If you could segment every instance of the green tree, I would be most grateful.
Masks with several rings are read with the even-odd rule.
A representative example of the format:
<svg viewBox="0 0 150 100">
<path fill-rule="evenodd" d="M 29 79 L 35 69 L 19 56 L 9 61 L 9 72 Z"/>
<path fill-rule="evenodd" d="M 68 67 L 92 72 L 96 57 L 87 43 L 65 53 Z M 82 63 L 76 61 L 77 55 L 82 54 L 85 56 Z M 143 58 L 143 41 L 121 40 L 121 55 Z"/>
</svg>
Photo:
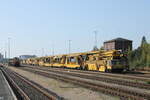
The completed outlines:
<svg viewBox="0 0 150 100">
<path fill-rule="evenodd" d="M 142 47 L 146 46 L 144 45 L 147 44 L 146 37 L 144 35 L 142 38 L 141 47 Z"/>
<path fill-rule="evenodd" d="M 147 43 L 145 35 L 144 37 L 143 35 L 142 39 L 140 47 L 139 47 L 136 49 L 132 51 L 129 50 L 127 54 L 128 54 L 128 59 L 130 68 L 139 68 L 150 67 L 150 44 L 148 43 Z"/>
</svg>

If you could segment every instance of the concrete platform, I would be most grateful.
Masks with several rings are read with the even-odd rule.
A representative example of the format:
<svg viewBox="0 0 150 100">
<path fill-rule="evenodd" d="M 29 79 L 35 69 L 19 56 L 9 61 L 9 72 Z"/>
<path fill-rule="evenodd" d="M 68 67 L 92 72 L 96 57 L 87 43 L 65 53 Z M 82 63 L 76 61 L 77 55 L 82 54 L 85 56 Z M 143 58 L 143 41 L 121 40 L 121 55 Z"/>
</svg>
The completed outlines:
<svg viewBox="0 0 150 100">
<path fill-rule="evenodd" d="M 3 74 L 1 70 L 0 71 L 0 100 L 17 100 L 16 97 L 13 92 L 8 83 Z"/>
</svg>

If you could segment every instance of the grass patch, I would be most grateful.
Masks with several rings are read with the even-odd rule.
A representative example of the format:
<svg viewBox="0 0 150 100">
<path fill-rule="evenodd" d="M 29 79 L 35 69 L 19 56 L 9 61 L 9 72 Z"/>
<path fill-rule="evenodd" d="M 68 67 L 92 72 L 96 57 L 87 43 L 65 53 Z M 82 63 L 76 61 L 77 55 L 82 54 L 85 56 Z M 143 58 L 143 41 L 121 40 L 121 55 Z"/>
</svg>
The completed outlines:
<svg viewBox="0 0 150 100">
<path fill-rule="evenodd" d="M 148 84 L 150 84 L 150 81 L 145 82 Z"/>
</svg>

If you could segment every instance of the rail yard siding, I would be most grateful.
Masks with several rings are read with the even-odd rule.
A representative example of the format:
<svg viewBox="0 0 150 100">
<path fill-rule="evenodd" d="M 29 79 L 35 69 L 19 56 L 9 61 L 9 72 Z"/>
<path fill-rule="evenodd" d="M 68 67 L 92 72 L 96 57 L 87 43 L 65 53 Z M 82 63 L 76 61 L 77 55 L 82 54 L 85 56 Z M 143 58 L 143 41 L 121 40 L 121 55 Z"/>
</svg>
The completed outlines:
<svg viewBox="0 0 150 100">
<path fill-rule="evenodd" d="M 48 78 L 35 74 L 25 71 L 23 71 L 13 67 L 11 67 L 12 70 L 17 72 L 24 76 L 29 78 L 29 79 L 34 81 L 35 82 L 52 91 L 65 98 L 69 100 L 120 100 L 116 97 L 109 96 L 98 92 L 95 92 L 91 90 L 87 89 L 74 85 L 67 83 L 66 83 L 56 80 L 49 78 Z"/>
</svg>

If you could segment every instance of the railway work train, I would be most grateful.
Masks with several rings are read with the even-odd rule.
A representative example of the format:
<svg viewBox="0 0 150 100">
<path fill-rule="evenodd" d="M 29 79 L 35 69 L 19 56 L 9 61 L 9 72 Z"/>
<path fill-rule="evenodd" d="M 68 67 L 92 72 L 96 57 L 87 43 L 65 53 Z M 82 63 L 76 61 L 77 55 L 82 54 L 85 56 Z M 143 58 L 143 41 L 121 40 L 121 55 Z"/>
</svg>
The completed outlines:
<svg viewBox="0 0 150 100">
<path fill-rule="evenodd" d="M 95 51 L 80 53 L 67 54 L 61 55 L 49 56 L 45 57 L 29 58 L 21 61 L 22 64 L 25 65 L 41 66 L 54 67 L 72 68 L 80 69 L 85 70 L 91 70 L 105 72 L 110 72 L 117 71 L 121 72 L 126 69 L 128 69 L 127 57 L 120 51 L 118 50 L 113 50 L 109 51 Z"/>
<path fill-rule="evenodd" d="M 12 59 L 9 59 L 8 64 L 10 66 L 14 66 L 19 67 L 20 65 L 20 59 L 16 57 Z"/>
</svg>

